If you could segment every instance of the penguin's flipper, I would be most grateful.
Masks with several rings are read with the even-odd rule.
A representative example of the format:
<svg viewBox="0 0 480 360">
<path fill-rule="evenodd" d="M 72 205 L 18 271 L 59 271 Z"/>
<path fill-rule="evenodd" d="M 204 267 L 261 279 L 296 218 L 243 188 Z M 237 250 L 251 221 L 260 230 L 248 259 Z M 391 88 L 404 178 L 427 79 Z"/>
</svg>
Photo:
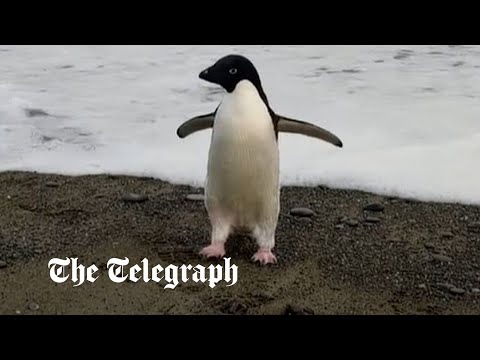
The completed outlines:
<svg viewBox="0 0 480 360">
<path fill-rule="evenodd" d="M 340 140 L 337 136 L 326 130 L 322 128 L 312 124 L 294 119 L 290 119 L 283 116 L 278 116 L 278 132 L 284 133 L 288 133 L 304 135 L 310 137 L 319 139 L 330 143 L 335 146 L 342 148 L 344 143 Z"/>
<path fill-rule="evenodd" d="M 205 130 L 211 128 L 213 128 L 215 116 L 216 112 L 209 114 L 198 116 L 187 121 L 180 126 L 177 131 L 178 136 L 183 139 L 197 132 Z"/>
</svg>

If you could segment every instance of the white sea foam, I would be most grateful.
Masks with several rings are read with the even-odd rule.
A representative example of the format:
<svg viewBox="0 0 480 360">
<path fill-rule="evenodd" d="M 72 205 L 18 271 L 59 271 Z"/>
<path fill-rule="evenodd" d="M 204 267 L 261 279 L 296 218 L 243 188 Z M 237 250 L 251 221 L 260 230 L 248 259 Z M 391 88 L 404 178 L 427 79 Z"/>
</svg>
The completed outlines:
<svg viewBox="0 0 480 360">
<path fill-rule="evenodd" d="M 210 131 L 200 133 L 184 140 L 178 139 L 175 133 L 178 126 L 192 116 L 213 111 L 223 96 L 221 89 L 198 79 L 198 73 L 226 53 L 243 53 L 254 61 L 262 75 L 264 86 L 273 107 L 279 113 L 315 123 L 335 132 L 346 146 L 340 150 L 328 144 L 295 135 L 280 135 L 282 183 L 286 185 L 324 185 L 340 188 L 358 189 L 428 200 L 480 204 L 480 46 L 472 46 L 212 46 L 0 46 L 0 171 L 23 170 L 74 175 L 107 173 L 157 177 L 176 183 L 204 185 Z M 27 116 L 25 109 L 42 109 L 53 116 Z"/>
</svg>

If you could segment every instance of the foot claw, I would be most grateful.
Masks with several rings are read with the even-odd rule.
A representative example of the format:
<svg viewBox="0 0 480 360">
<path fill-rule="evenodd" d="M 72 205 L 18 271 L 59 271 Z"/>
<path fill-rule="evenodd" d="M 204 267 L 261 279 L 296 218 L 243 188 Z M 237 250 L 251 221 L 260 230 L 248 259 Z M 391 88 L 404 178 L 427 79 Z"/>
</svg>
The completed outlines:
<svg viewBox="0 0 480 360">
<path fill-rule="evenodd" d="M 277 259 L 275 255 L 269 250 L 261 249 L 253 256 L 252 260 L 255 262 L 260 262 L 260 264 L 264 265 L 271 264 L 275 264 L 277 263 Z"/>
<path fill-rule="evenodd" d="M 210 258 L 221 258 L 225 256 L 226 254 L 225 249 L 223 244 L 219 244 L 221 245 L 211 245 L 207 247 L 203 248 L 199 255 L 206 257 L 207 259 Z"/>
</svg>

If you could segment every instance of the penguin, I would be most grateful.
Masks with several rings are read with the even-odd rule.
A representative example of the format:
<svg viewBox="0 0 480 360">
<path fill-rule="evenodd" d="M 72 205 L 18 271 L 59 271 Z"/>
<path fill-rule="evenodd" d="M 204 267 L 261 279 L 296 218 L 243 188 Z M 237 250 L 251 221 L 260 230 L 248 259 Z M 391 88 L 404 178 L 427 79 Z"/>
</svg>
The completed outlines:
<svg viewBox="0 0 480 360">
<path fill-rule="evenodd" d="M 253 63 L 245 56 L 233 54 L 222 58 L 199 74 L 199 79 L 220 86 L 226 91 L 225 96 L 214 112 L 192 118 L 181 125 L 177 130 L 178 137 L 183 139 L 197 132 L 212 128 L 205 186 L 205 206 L 210 220 L 211 230 L 210 245 L 205 247 L 200 251 L 200 255 L 209 258 L 223 258 L 226 254 L 225 245 L 232 232 L 238 230 L 246 230 L 255 240 L 259 250 L 252 256 L 252 261 L 265 265 L 277 263 L 277 258 L 273 251 L 275 244 L 275 237 L 280 211 L 280 162 L 278 141 L 279 133 L 298 134 L 322 140 L 342 149 L 343 143 L 336 135 L 315 125 L 276 114 L 271 107 L 263 87 L 259 73 Z"/>
</svg>

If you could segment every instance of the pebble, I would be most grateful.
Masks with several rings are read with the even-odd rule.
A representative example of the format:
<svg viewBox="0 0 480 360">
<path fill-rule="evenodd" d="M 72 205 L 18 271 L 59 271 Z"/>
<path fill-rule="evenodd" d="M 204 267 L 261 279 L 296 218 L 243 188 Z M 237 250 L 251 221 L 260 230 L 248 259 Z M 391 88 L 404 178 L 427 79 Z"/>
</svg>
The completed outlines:
<svg viewBox="0 0 480 360">
<path fill-rule="evenodd" d="M 287 305 L 284 315 L 315 315 L 315 314 L 313 310 L 309 308 L 304 308 L 299 306 L 293 305 Z"/>
<path fill-rule="evenodd" d="M 451 284 L 445 283 L 438 283 L 437 286 L 441 288 L 446 290 L 450 290 L 451 288 L 455 288 L 455 286 Z"/>
<path fill-rule="evenodd" d="M 433 248 L 435 249 L 432 249 L 432 252 L 435 254 L 441 255 L 445 255 L 445 251 L 441 249 L 437 248 Z"/>
<path fill-rule="evenodd" d="M 380 218 L 368 216 L 369 217 L 366 217 L 365 221 L 368 223 L 375 224 L 373 223 L 378 223 L 382 220 Z"/>
<path fill-rule="evenodd" d="M 455 287 L 453 287 L 449 289 L 450 293 L 457 295 L 463 295 L 466 291 L 463 289 Z"/>
<path fill-rule="evenodd" d="M 441 232 L 440 235 L 442 238 L 453 238 L 454 236 L 454 234 L 450 231 L 444 231 L 446 232 Z"/>
<path fill-rule="evenodd" d="M 60 186 L 60 184 L 56 182 L 52 181 L 48 181 L 50 182 L 46 182 L 45 186 L 48 187 L 55 188 Z"/>
<path fill-rule="evenodd" d="M 480 294 L 480 289 L 478 288 L 473 288 L 471 292 L 474 294 Z"/>
<path fill-rule="evenodd" d="M 338 224 L 340 225 L 336 225 L 335 228 L 335 229 L 339 230 L 343 230 L 344 229 L 344 225 L 342 224 Z"/>
<path fill-rule="evenodd" d="M 426 249 L 430 249 L 430 250 L 435 248 L 435 245 L 432 243 L 425 243 L 424 246 Z"/>
<path fill-rule="evenodd" d="M 148 200 L 148 196 L 144 195 L 131 193 L 127 193 L 122 196 L 122 200 L 125 202 L 134 203 L 139 203 L 144 202 Z"/>
<path fill-rule="evenodd" d="M 337 222 L 341 224 L 346 223 L 349 219 L 348 217 L 344 216 L 343 217 L 339 217 L 337 218 Z"/>
<path fill-rule="evenodd" d="M 359 221 L 354 219 L 349 219 L 344 223 L 347 225 L 353 227 L 355 227 L 359 225 Z"/>
<path fill-rule="evenodd" d="M 438 254 L 434 254 L 433 256 L 432 254 L 433 259 L 442 262 L 452 262 L 453 260 L 453 259 L 447 256 Z"/>
<path fill-rule="evenodd" d="M 205 200 L 205 196 L 202 194 L 190 194 L 186 196 L 186 200 L 191 201 L 203 201 Z"/>
<path fill-rule="evenodd" d="M 291 210 L 290 213 L 292 216 L 303 217 L 311 217 L 315 215 L 315 212 L 310 209 L 306 208 L 295 208 Z"/>
<path fill-rule="evenodd" d="M 426 289 L 426 287 L 427 289 L 426 284 L 422 284 L 418 285 L 418 288 L 421 289 Z"/>
<path fill-rule="evenodd" d="M 473 230 L 474 229 L 480 229 L 480 222 L 471 222 L 473 223 L 468 224 L 468 228 Z"/>
<path fill-rule="evenodd" d="M 20 315 L 21 313 L 21 311 L 19 310 L 15 310 L 15 314 Z"/>
<path fill-rule="evenodd" d="M 0 269 L 5 268 L 7 267 L 7 263 L 4 261 L 0 260 Z"/>
<path fill-rule="evenodd" d="M 364 208 L 365 211 L 379 212 L 383 212 L 385 208 L 383 205 L 376 203 L 371 203 L 373 204 L 366 205 Z"/>
<path fill-rule="evenodd" d="M 37 311 L 40 307 L 37 303 L 33 302 L 31 302 L 30 304 L 29 302 L 28 309 L 33 311 Z"/>
<path fill-rule="evenodd" d="M 256 295 L 256 296 L 265 301 L 271 301 L 275 299 L 275 297 L 271 294 L 267 292 L 261 292 L 257 294 Z"/>
</svg>

